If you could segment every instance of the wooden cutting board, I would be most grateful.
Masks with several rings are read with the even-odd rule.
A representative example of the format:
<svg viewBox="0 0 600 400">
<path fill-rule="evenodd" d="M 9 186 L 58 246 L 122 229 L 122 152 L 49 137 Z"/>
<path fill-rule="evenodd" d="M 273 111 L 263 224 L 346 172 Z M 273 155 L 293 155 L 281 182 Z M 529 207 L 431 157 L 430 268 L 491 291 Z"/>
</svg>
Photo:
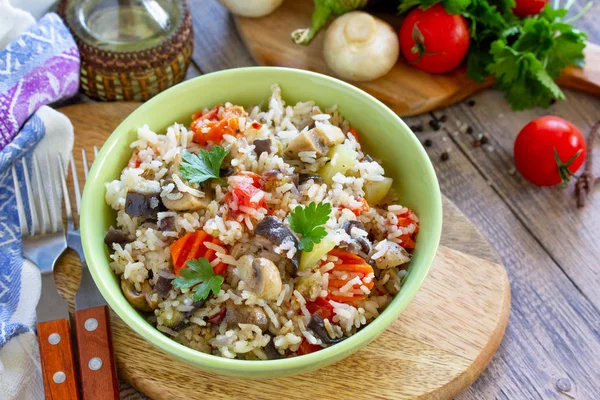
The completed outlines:
<svg viewBox="0 0 600 400">
<path fill-rule="evenodd" d="M 336 76 L 326 65 L 322 55 L 324 29 L 309 46 L 296 45 L 290 39 L 290 32 L 298 28 L 309 27 L 313 5 L 312 0 L 287 0 L 270 15 L 260 18 L 250 18 L 234 17 L 239 32 L 250 53 L 258 64 L 262 65 L 292 67 L 314 71 L 333 76 Z M 453 104 L 492 85 L 492 80 L 480 83 L 468 79 L 464 67 L 443 75 L 432 75 L 412 67 L 405 63 L 401 56 L 394 68 L 386 75 L 372 82 L 352 83 L 381 100 L 401 116 L 417 115 Z M 600 46 L 589 43 L 585 51 L 586 63 L 584 69 L 568 67 L 558 81 L 560 85 L 600 96 Z M 390 23 L 397 32 L 402 18 L 392 14 L 376 15 Z"/>
<path fill-rule="evenodd" d="M 352 356 L 327 368 L 294 377 L 265 380 L 249 380 L 220 376 L 196 369 L 174 359 L 141 338 L 111 312 L 113 337 L 119 376 L 154 400 L 180 399 L 230 399 L 234 398 L 267 399 L 275 398 L 292 399 L 445 399 L 452 398 L 472 384 L 489 363 L 500 343 L 508 322 L 510 307 L 510 289 L 507 274 L 492 246 L 460 211 L 444 196 L 444 227 L 441 246 L 430 273 L 414 300 L 396 321 L 376 340 Z M 100 147 L 113 130 L 139 104 L 135 103 L 100 103 L 69 106 L 61 109 L 71 120 L 75 129 L 75 153 L 79 163 L 81 148 L 85 148 L 91 160 L 94 146 Z M 80 264 L 75 254 L 69 251 L 58 263 L 55 277 L 62 294 L 73 309 L 73 299 L 80 277 Z M 83 166 L 78 165 L 81 179 Z"/>
</svg>

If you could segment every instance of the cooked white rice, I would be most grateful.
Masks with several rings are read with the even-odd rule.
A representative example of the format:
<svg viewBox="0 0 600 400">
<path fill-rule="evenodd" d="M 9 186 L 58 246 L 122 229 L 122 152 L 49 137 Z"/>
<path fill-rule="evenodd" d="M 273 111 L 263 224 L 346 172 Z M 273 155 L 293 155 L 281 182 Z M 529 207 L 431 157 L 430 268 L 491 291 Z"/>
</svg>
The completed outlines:
<svg viewBox="0 0 600 400">
<path fill-rule="evenodd" d="M 291 276 L 288 263 L 300 252 L 292 239 L 277 245 L 253 232 L 265 216 L 272 215 L 288 226 L 287 216 L 295 207 L 313 202 L 331 203 L 332 211 L 325 226 L 329 238 L 340 248 L 360 238 L 370 244 L 370 250 L 357 253 L 373 266 L 385 255 L 389 242 L 395 246 L 408 246 L 418 230 L 418 218 L 407 208 L 395 203 L 393 192 L 379 205 L 357 212 L 364 204 L 366 183 L 384 181 L 384 169 L 378 162 L 365 155 L 336 106 L 323 110 L 312 101 L 289 105 L 284 102 L 278 85 L 273 85 L 267 108 L 248 107 L 239 119 L 239 133 L 224 135 L 220 145 L 230 152 L 225 162 L 233 173 L 227 178 L 228 184 L 211 181 L 208 189 L 212 194 L 205 208 L 194 211 L 161 210 L 154 220 L 130 216 L 125 211 L 127 192 L 158 193 L 163 200 L 177 201 L 187 196 L 205 199 L 206 186 L 185 181 L 175 168 L 185 150 L 194 153 L 204 146 L 194 142 L 195 132 L 176 122 L 164 132 L 154 132 L 147 124 L 138 129 L 137 139 L 130 144 L 134 152 L 128 166 L 124 168 L 119 179 L 106 184 L 106 201 L 116 212 L 115 226 L 130 239 L 126 244 L 113 244 L 110 266 L 123 282 L 138 292 L 151 288 L 152 310 L 147 315 L 160 331 L 177 341 L 197 350 L 229 358 L 254 359 L 271 359 L 275 350 L 282 358 L 307 353 L 299 348 L 307 342 L 313 349 L 327 346 L 316 331 L 308 327 L 314 311 L 325 304 L 331 315 L 323 321 L 325 330 L 331 338 L 349 337 L 379 315 L 399 289 L 406 265 L 378 268 L 368 274 L 339 270 L 341 259 L 328 254 L 310 269 Z M 209 234 L 203 245 L 214 253 L 211 266 L 226 265 L 225 280 L 220 292 L 200 304 L 193 303 L 191 290 L 171 287 L 166 295 L 160 295 L 156 288 L 160 276 L 175 276 L 169 246 L 183 235 L 201 230 Z M 288 158 L 283 151 L 295 137 L 315 126 L 336 125 L 344 132 L 343 142 L 359 154 L 346 174 L 335 174 L 330 186 L 311 176 L 298 186 L 288 178 L 298 173 L 315 175 L 328 163 L 334 160 L 310 150 L 300 151 L 297 157 Z M 239 273 L 240 259 L 246 255 L 268 259 L 275 264 L 282 281 L 281 291 L 274 298 L 260 298 Z M 253 181 L 243 171 L 262 176 L 278 170 L 274 185 L 254 193 L 249 201 L 259 207 L 246 205 L 232 193 L 232 187 Z M 242 322 L 230 324 L 230 313 L 238 309 L 262 313 L 265 318 L 261 324 Z M 257 155 L 255 140 L 270 139 L 269 151 Z M 217 115 L 224 115 L 234 105 L 227 103 L 216 108 Z M 347 231 L 342 227 L 350 221 L 361 222 Z M 341 280 L 346 283 L 336 287 L 330 286 Z M 207 133 L 209 129 L 202 126 L 201 133 Z M 211 111 L 205 108 L 203 116 Z"/>
</svg>

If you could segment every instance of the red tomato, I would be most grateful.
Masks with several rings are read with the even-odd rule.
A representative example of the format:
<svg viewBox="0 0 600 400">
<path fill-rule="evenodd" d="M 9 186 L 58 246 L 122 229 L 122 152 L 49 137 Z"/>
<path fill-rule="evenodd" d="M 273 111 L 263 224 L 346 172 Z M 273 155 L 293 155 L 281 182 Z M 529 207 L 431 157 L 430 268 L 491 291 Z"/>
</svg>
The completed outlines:
<svg viewBox="0 0 600 400">
<path fill-rule="evenodd" d="M 239 206 L 243 206 L 256 209 L 267 206 L 264 197 L 264 191 L 262 190 L 263 180 L 257 174 L 250 172 L 242 172 L 237 175 L 246 177 L 247 178 L 233 184 L 229 193 L 225 196 L 225 200 L 230 206 L 234 215 L 240 213 Z M 234 211 L 233 206 L 237 201 L 237 207 Z M 256 196 L 260 193 L 262 194 L 258 200 Z"/>
<path fill-rule="evenodd" d="M 586 143 L 581 131 L 573 124 L 561 118 L 554 116 L 544 116 L 531 121 L 521 130 L 516 139 L 514 147 L 515 164 L 520 173 L 529 181 L 539 186 L 550 186 L 559 184 L 563 181 L 568 179 L 568 175 L 577 171 L 585 161 L 586 155 Z M 561 161 L 560 166 L 555 159 L 555 150 Z"/>
<path fill-rule="evenodd" d="M 516 16 L 521 17 L 525 17 L 535 15 L 542 11 L 548 1 L 549 0 L 515 0 L 515 6 L 512 11 Z"/>
<path fill-rule="evenodd" d="M 307 302 L 306 305 L 307 310 L 312 314 L 317 314 L 324 319 L 329 319 L 330 322 L 332 322 L 333 312 L 333 307 L 326 298 L 319 297 L 313 302 Z"/>
<path fill-rule="evenodd" d="M 245 110 L 239 106 L 234 106 L 224 109 L 223 113 L 219 117 L 219 110 L 222 105 L 218 105 L 203 115 L 201 112 L 196 112 L 192 117 L 193 121 L 190 128 L 194 133 L 193 141 L 201 145 L 205 145 L 209 142 L 216 144 L 220 143 L 223 139 L 224 134 L 228 134 L 236 136 L 240 134 L 239 118 L 247 116 Z"/>
<path fill-rule="evenodd" d="M 211 323 L 215 325 L 219 325 L 222 321 L 226 314 L 227 309 L 226 308 L 224 305 L 219 312 L 207 320 Z"/>
<path fill-rule="evenodd" d="M 314 345 L 309 343 L 306 339 L 303 339 L 303 340 L 300 346 L 297 351 L 298 356 L 299 355 L 303 355 L 311 353 L 322 349 L 322 347 L 318 345 Z"/>
<path fill-rule="evenodd" d="M 407 61 L 417 68 L 430 73 L 444 73 L 452 70 L 459 65 L 467 53 L 470 42 L 469 30 L 465 18 L 459 15 L 449 15 L 440 3 L 426 10 L 415 8 L 406 16 L 400 28 L 399 35 L 402 53 Z"/>
</svg>

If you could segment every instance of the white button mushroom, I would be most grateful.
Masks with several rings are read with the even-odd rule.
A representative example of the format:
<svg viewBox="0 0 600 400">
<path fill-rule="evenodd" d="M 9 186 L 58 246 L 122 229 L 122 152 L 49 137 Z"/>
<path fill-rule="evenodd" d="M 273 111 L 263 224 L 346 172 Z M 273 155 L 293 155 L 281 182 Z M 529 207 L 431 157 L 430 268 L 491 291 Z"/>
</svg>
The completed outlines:
<svg viewBox="0 0 600 400">
<path fill-rule="evenodd" d="M 376 79 L 386 74 L 395 64 L 399 55 L 399 40 L 396 33 L 389 24 L 364 12 L 354 11 L 337 18 L 327 30 L 324 42 L 324 57 L 327 64 L 340 78 L 356 81 L 367 81 Z"/>
<path fill-rule="evenodd" d="M 238 259 L 237 268 L 240 279 L 246 283 L 246 287 L 258 297 L 268 300 L 273 300 L 277 299 L 282 289 L 282 282 L 280 273 L 276 265 L 271 261 L 265 258 L 260 257 L 256 258 L 250 255 L 246 255 Z"/>
<path fill-rule="evenodd" d="M 262 17 L 269 14 L 282 4 L 283 0 L 220 0 L 221 3 L 231 12 L 236 15 L 246 17 Z"/>
</svg>

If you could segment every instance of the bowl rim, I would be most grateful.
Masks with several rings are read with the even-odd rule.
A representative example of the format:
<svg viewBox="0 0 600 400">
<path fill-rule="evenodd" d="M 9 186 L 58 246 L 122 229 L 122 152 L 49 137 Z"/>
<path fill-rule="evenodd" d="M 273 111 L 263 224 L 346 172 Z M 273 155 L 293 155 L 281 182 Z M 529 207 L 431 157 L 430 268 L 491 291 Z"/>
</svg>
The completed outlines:
<svg viewBox="0 0 600 400">
<path fill-rule="evenodd" d="M 219 372 L 241 373 L 251 371 L 257 373 L 307 369 L 343 353 L 349 355 L 383 332 L 401 313 L 412 300 L 420 288 L 432 265 L 438 249 L 442 230 L 442 199 L 438 180 L 433 166 L 425 150 L 416 136 L 401 118 L 382 102 L 366 92 L 348 83 L 329 76 L 309 71 L 282 67 L 263 67 L 258 66 L 224 70 L 203 75 L 183 82 L 159 94 L 141 105 L 124 119 L 115 129 L 103 145 L 96 158 L 99 162 L 93 162 L 84 190 L 81 211 L 82 224 L 81 229 L 82 243 L 88 266 L 95 283 L 106 301 L 120 318 L 134 331 L 150 343 L 178 359 L 207 370 L 214 369 Z M 85 216 L 94 210 L 94 200 L 86 200 L 91 190 L 88 182 L 105 185 L 97 181 L 102 162 L 116 145 L 122 133 L 115 135 L 135 114 L 143 113 L 170 93 L 178 91 L 191 82 L 197 82 L 207 79 L 222 79 L 226 81 L 229 76 L 247 73 L 252 74 L 260 71 L 274 71 L 296 75 L 302 79 L 314 79 L 341 86 L 352 93 L 374 103 L 393 119 L 414 143 L 426 165 L 425 172 L 428 178 L 434 185 L 432 196 L 434 212 L 430 234 L 432 238 L 431 251 L 423 256 L 421 263 L 427 266 L 410 273 L 414 274 L 412 286 L 403 288 L 380 315 L 353 335 L 341 342 L 313 353 L 295 357 L 276 360 L 245 360 L 231 359 L 202 352 L 178 343 L 146 322 L 142 322 L 130 314 L 138 312 L 130 305 L 123 306 L 112 298 L 111 293 L 104 276 L 109 272 L 113 280 L 114 272 L 109 269 L 103 272 L 94 259 L 93 244 L 94 234 L 92 226 L 85 224 Z"/>
</svg>

